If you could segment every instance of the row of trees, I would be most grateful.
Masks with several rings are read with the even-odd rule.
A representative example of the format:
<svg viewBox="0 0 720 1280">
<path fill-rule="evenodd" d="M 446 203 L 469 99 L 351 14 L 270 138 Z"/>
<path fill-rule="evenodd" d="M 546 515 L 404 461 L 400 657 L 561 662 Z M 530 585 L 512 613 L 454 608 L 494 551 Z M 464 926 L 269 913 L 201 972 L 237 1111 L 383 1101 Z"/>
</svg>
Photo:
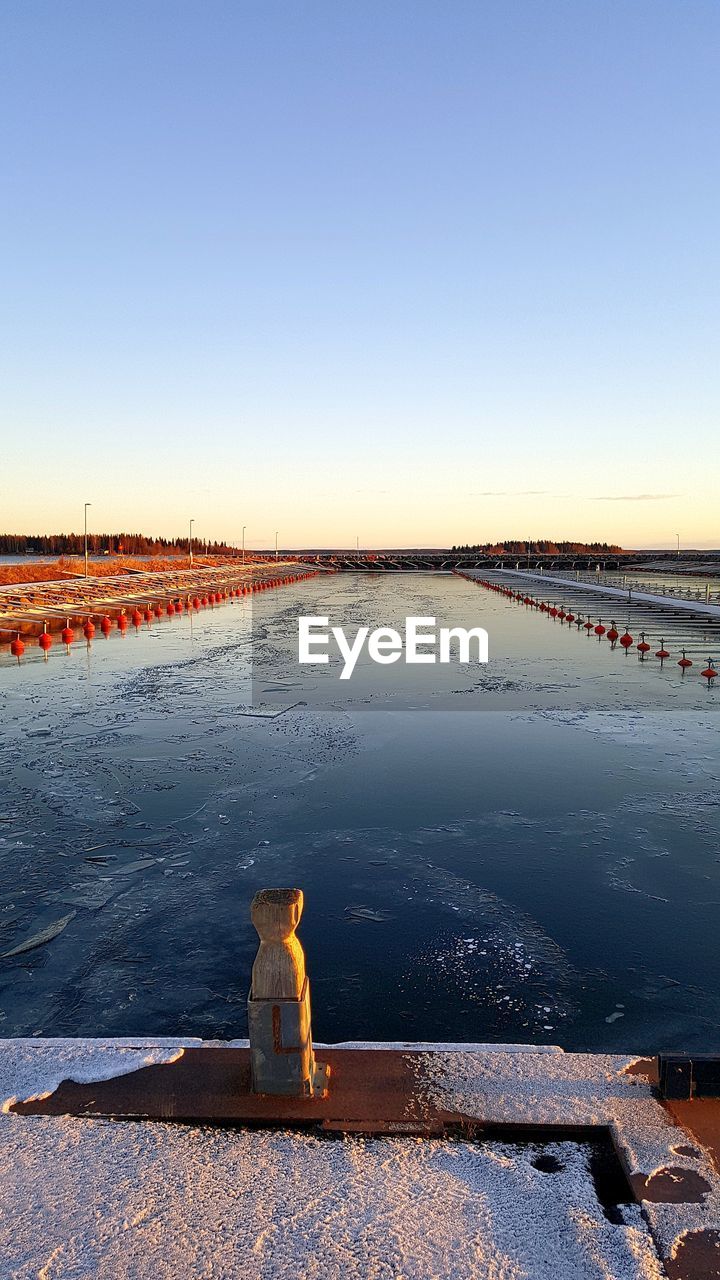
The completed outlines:
<svg viewBox="0 0 720 1280">
<path fill-rule="evenodd" d="M 170 539 L 159 537 L 150 537 L 137 533 L 88 533 L 88 546 L 91 554 L 130 555 L 157 556 L 162 555 L 187 554 L 189 549 L 189 538 Z M 84 554 L 84 533 L 60 533 L 31 535 L 11 534 L 0 534 L 0 555 L 14 555 L 29 554 L 54 556 Z M 210 542 L 193 538 L 193 549 L 199 554 L 215 555 L 234 554 L 237 549 L 223 542 Z"/>
<path fill-rule="evenodd" d="M 584 542 L 556 541 L 540 539 L 528 541 L 509 540 L 493 543 L 457 545 L 452 547 L 453 552 L 519 555 L 528 554 L 582 554 L 586 553 L 617 554 L 623 550 L 619 545 L 602 542 Z"/>
</svg>

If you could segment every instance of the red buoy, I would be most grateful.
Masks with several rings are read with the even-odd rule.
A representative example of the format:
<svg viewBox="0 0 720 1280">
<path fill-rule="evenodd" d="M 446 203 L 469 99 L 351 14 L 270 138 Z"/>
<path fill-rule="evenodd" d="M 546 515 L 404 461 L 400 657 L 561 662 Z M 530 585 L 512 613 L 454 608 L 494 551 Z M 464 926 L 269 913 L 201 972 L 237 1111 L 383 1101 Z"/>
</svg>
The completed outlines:
<svg viewBox="0 0 720 1280">
<path fill-rule="evenodd" d="M 61 637 L 64 644 L 69 648 L 75 639 L 74 631 L 70 625 L 69 619 L 66 620 L 66 624 L 61 633 Z"/>
<path fill-rule="evenodd" d="M 169 601 L 166 606 L 166 615 L 170 616 L 174 615 L 175 611 L 175 607 L 172 601 Z"/>
<path fill-rule="evenodd" d="M 162 607 L 158 602 L 154 608 L 154 613 L 155 617 L 160 618 L 162 615 Z"/>
<path fill-rule="evenodd" d="M 678 665 L 681 667 L 683 675 L 685 674 L 685 671 L 693 665 L 691 660 L 687 659 L 685 649 L 682 649 L 682 658 L 678 661 Z"/>
<path fill-rule="evenodd" d="M 627 653 L 633 642 L 633 638 L 627 630 L 620 638 L 619 642 L 626 652 Z"/>
<path fill-rule="evenodd" d="M 566 620 L 570 626 L 575 620 L 575 615 L 572 614 L 572 611 L 566 614 Z"/>
<path fill-rule="evenodd" d="M 117 621 L 117 625 L 118 629 L 123 633 L 126 631 L 128 622 L 127 621 L 127 617 L 123 611 L 118 617 Z"/>
<path fill-rule="evenodd" d="M 112 622 L 110 617 L 106 615 L 101 619 L 100 627 L 103 634 L 107 639 L 112 629 Z"/>
<path fill-rule="evenodd" d="M 136 629 L 137 629 L 141 626 L 143 619 L 142 615 L 136 607 L 131 616 L 131 620 Z"/>
<path fill-rule="evenodd" d="M 600 637 L 605 634 L 606 629 L 600 619 L 598 623 L 594 628 L 594 632 Z"/>
<path fill-rule="evenodd" d="M 95 634 L 95 627 L 91 619 L 88 619 L 83 626 L 83 632 L 87 640 L 91 641 Z"/>
<path fill-rule="evenodd" d="M 593 623 L 589 619 L 585 622 L 584 627 L 588 634 L 593 630 Z"/>
<path fill-rule="evenodd" d="M 39 639 L 38 644 L 44 652 L 46 659 L 49 650 L 52 645 L 52 639 L 47 630 L 47 623 L 44 623 L 44 630 Z"/>
<path fill-rule="evenodd" d="M 656 653 L 656 657 L 660 659 L 662 665 L 664 660 L 670 657 L 669 652 L 665 649 L 664 644 L 664 638 L 661 638 L 660 649 Z"/>
<path fill-rule="evenodd" d="M 700 673 L 702 676 L 707 679 L 709 685 L 711 684 L 712 680 L 716 678 L 718 673 L 717 672 L 713 659 L 709 657 L 708 662 L 708 667 Z"/>
<path fill-rule="evenodd" d="M 639 650 L 641 656 L 641 660 L 643 660 L 646 653 L 649 652 L 651 646 L 645 641 L 645 633 L 641 633 L 641 642 L 637 646 L 638 652 Z"/>
<path fill-rule="evenodd" d="M 25 646 L 23 642 L 20 638 L 20 634 L 16 633 L 16 638 L 11 641 L 10 650 L 12 656 L 16 657 L 19 662 L 25 651 Z"/>
<path fill-rule="evenodd" d="M 607 633 L 607 638 L 611 643 L 611 644 L 614 649 L 615 644 L 619 637 L 619 633 L 616 629 L 614 619 L 611 623 L 611 627 Z"/>
</svg>

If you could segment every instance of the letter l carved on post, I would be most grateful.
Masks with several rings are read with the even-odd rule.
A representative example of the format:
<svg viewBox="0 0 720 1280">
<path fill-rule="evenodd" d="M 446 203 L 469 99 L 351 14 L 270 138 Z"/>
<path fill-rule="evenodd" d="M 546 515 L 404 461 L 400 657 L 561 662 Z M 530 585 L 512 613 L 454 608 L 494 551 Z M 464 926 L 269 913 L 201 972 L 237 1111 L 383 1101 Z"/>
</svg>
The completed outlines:
<svg viewBox="0 0 720 1280">
<path fill-rule="evenodd" d="M 295 933 L 303 908 L 303 895 L 300 889 L 265 889 L 256 894 L 251 907 L 251 918 L 260 938 L 260 946 L 253 966 L 248 1008 L 253 1090 L 258 1093 L 312 1097 L 326 1095 L 328 1087 L 329 1066 L 315 1062 L 312 1044 L 309 983 L 306 973 L 303 949 Z"/>
</svg>

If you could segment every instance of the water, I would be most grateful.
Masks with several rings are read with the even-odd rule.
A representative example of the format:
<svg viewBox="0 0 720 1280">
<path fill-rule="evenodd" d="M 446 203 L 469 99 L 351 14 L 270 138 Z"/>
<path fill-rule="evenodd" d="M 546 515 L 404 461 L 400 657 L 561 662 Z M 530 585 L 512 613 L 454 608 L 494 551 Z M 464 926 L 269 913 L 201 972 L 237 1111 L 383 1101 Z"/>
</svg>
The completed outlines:
<svg viewBox="0 0 720 1280">
<path fill-rule="evenodd" d="M 716 785 L 719 691 L 670 664 L 644 663 L 452 576 L 362 574 L 321 578 L 256 598 L 254 624 L 255 684 L 269 690 L 267 706 L 250 707 L 251 608 L 246 601 L 71 650 L 28 650 L 22 667 L 0 652 L 0 951 L 8 952 L 48 931 L 48 942 L 0 960 L 0 1035 L 192 1034 L 225 1038 L 245 1035 L 247 984 L 257 941 L 247 916 L 250 899 L 259 887 L 297 883 L 307 895 L 301 934 L 308 955 L 317 1039 L 522 1040 L 588 1050 L 720 1049 L 720 797 Z M 487 668 L 362 668 L 342 690 L 331 667 L 300 676 L 279 641 L 297 609 L 347 625 L 388 623 L 411 612 L 488 628 L 491 658 Z M 662 619 L 668 649 L 693 639 L 700 654 L 715 634 L 689 622 Z"/>
</svg>

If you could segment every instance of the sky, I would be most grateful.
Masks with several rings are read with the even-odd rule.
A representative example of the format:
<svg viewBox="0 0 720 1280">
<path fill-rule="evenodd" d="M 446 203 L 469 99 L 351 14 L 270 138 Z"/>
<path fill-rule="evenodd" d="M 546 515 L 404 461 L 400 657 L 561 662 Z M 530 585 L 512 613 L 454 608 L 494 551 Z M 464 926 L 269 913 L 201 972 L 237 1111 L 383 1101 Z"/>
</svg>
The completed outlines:
<svg viewBox="0 0 720 1280">
<path fill-rule="evenodd" d="M 181 0 L 0 0 L 0 532 L 80 529 L 86 500 L 93 528 L 175 535 L 193 519 L 195 535 L 263 546 L 313 546 L 437 546 L 530 537 L 597 539 L 642 546 L 720 546 L 719 440 L 720 5 L 709 0 Z"/>
</svg>

